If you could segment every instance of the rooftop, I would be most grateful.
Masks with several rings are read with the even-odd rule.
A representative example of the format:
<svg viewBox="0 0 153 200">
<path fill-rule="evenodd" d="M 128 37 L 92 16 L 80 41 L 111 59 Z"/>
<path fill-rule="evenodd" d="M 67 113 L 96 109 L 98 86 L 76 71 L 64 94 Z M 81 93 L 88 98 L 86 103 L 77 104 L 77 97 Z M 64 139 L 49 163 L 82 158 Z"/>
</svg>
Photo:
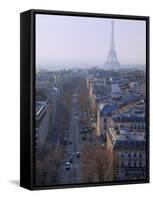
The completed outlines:
<svg viewBox="0 0 153 200">
<path fill-rule="evenodd" d="M 144 132 L 135 133 L 131 132 L 128 131 L 124 129 L 116 130 L 113 128 L 109 128 L 109 129 L 108 133 L 107 133 L 111 140 L 113 147 L 121 147 L 125 148 L 126 147 L 131 148 L 135 147 L 133 148 L 144 148 L 145 146 L 145 141 Z"/>
<path fill-rule="evenodd" d="M 121 113 L 123 114 L 114 115 L 112 118 L 113 121 L 116 122 L 145 122 L 146 119 L 144 115 L 143 116 L 141 115 L 131 114 L 125 113 Z"/>
<path fill-rule="evenodd" d="M 109 115 L 110 115 L 114 112 L 117 107 L 117 105 L 115 104 L 104 103 L 100 103 L 99 105 L 100 115 L 106 115 L 104 114 Z"/>
<path fill-rule="evenodd" d="M 35 107 L 35 111 L 36 115 L 39 115 L 45 107 L 46 105 L 46 101 L 36 101 Z"/>
</svg>

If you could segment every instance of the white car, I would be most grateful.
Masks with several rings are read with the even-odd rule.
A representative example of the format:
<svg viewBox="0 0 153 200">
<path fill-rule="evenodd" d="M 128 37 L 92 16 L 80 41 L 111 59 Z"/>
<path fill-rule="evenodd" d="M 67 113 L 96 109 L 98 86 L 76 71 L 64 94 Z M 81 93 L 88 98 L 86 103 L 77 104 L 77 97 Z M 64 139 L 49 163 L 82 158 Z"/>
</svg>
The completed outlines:
<svg viewBox="0 0 153 200">
<path fill-rule="evenodd" d="M 65 169 L 69 170 L 71 167 L 70 162 L 66 162 L 65 167 Z"/>
<path fill-rule="evenodd" d="M 69 155 L 71 152 L 71 150 L 69 148 L 67 152 Z"/>
</svg>

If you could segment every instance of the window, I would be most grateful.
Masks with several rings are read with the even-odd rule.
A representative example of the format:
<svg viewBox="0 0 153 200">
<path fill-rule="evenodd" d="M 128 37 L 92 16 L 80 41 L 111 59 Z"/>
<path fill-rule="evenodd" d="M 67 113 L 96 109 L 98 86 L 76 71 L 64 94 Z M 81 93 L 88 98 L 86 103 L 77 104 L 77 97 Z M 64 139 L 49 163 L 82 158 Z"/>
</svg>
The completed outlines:
<svg viewBox="0 0 153 200">
<path fill-rule="evenodd" d="M 131 162 L 129 160 L 128 165 L 128 167 L 131 167 Z"/>
<path fill-rule="evenodd" d="M 104 123 L 107 123 L 107 118 L 104 118 Z"/>
<path fill-rule="evenodd" d="M 124 167 L 124 161 L 121 161 L 121 167 Z"/>
<path fill-rule="evenodd" d="M 142 161 L 140 159 L 139 163 L 139 167 L 142 167 Z"/>
<path fill-rule="evenodd" d="M 139 128 L 143 128 L 143 124 L 141 122 L 139 126 L 141 127 Z"/>
<path fill-rule="evenodd" d="M 136 167 L 137 167 L 137 165 L 136 161 L 134 161 L 133 166 Z"/>
<path fill-rule="evenodd" d="M 124 154 L 121 154 L 121 157 L 124 158 Z"/>
</svg>

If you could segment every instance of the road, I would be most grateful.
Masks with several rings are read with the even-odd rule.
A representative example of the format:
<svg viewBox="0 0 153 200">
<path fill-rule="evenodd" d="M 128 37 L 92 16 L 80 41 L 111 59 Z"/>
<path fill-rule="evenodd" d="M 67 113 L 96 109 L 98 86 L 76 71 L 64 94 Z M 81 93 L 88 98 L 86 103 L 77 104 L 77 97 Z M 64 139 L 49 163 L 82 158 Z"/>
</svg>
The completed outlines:
<svg viewBox="0 0 153 200">
<path fill-rule="evenodd" d="M 65 147 L 65 152 L 64 161 L 61 167 L 61 174 L 60 183 L 62 184 L 66 184 L 79 183 L 80 181 L 80 158 L 76 157 L 76 152 L 80 152 L 79 137 L 80 128 L 79 127 L 79 116 L 78 101 L 77 96 L 78 98 L 78 94 L 74 91 L 73 97 L 72 100 L 71 115 L 70 119 L 69 132 L 69 140 L 72 140 L 72 144 L 70 144 L 68 143 Z M 69 161 L 69 159 L 70 155 L 73 156 L 73 160 L 71 164 L 71 168 L 70 169 L 66 169 L 65 167 L 65 163 Z M 72 152 L 69 154 L 68 151 Z"/>
<path fill-rule="evenodd" d="M 68 132 L 68 141 L 71 140 L 72 140 L 72 144 L 69 144 L 65 145 L 65 152 L 63 161 L 60 169 L 60 173 L 59 184 L 72 184 L 81 183 L 82 181 L 82 177 L 81 170 L 82 166 L 81 161 L 82 152 L 81 151 L 81 147 L 83 144 L 90 143 L 94 145 L 100 142 L 99 139 L 97 140 L 96 134 L 93 130 L 93 134 L 87 134 L 86 136 L 86 140 L 82 140 L 80 136 L 80 129 L 83 127 L 80 127 L 80 119 L 82 116 L 80 109 L 79 111 L 80 106 L 78 102 L 79 96 L 78 89 L 80 88 L 76 88 L 74 91 L 72 96 L 72 100 L 70 120 Z M 73 161 L 69 163 L 71 165 L 70 169 L 66 169 L 65 166 L 66 162 L 70 162 L 69 161 L 70 156 L 73 156 Z M 80 156 L 79 159 L 76 155 L 76 152 L 80 152 Z"/>
</svg>

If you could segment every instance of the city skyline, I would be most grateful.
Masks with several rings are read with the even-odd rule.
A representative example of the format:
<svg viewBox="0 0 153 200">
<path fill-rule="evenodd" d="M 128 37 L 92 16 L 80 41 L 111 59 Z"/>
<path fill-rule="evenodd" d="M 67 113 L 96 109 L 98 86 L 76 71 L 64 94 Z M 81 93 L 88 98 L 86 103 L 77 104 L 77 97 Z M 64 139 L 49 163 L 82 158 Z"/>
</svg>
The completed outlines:
<svg viewBox="0 0 153 200">
<path fill-rule="evenodd" d="M 110 47 L 111 21 L 112 19 L 81 17 L 76 17 L 45 15 L 36 15 L 36 66 L 43 68 L 46 68 L 50 70 L 54 67 L 59 67 L 57 68 L 65 67 L 69 68 L 78 67 L 89 67 L 96 66 L 103 67 L 107 57 Z M 126 64 L 133 65 L 144 65 L 146 61 L 146 28 L 145 21 L 118 19 L 114 19 L 115 25 L 115 34 L 114 38 L 115 42 L 115 46 L 118 56 L 118 58 L 122 66 Z"/>
<path fill-rule="evenodd" d="M 35 129 L 35 141 L 36 171 L 35 180 L 36 186 L 60 185 L 89 183 L 104 183 L 108 182 L 112 183 L 116 181 L 124 181 L 145 180 L 147 176 L 146 165 L 146 140 L 147 136 L 146 123 L 146 72 L 132 69 L 128 70 L 102 70 L 98 68 L 93 68 L 88 70 L 74 70 L 50 72 L 46 70 L 40 72 L 36 74 L 35 118 L 36 122 Z"/>
</svg>

